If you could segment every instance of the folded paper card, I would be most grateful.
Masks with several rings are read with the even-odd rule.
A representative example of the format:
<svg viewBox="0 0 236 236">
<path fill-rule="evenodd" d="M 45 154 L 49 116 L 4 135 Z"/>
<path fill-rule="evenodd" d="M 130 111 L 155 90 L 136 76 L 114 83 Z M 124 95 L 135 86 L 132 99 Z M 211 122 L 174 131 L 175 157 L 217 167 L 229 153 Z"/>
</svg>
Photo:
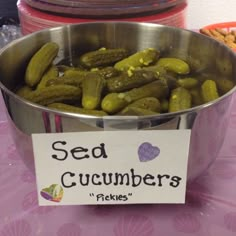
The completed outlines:
<svg viewBox="0 0 236 236">
<path fill-rule="evenodd" d="M 115 131 L 93 132 L 64 133 L 50 134 L 32 134 L 34 153 L 39 203 L 41 205 L 55 205 L 122 204 L 157 203 L 185 203 L 185 198 L 188 154 L 191 130 L 162 130 L 158 131 Z"/>
</svg>

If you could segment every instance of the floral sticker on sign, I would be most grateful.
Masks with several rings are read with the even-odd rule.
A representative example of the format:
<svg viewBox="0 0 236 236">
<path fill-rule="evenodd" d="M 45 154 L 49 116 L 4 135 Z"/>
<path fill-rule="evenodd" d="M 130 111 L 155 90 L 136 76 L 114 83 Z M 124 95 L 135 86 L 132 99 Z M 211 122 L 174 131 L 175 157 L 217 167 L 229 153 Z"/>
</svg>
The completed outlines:
<svg viewBox="0 0 236 236">
<path fill-rule="evenodd" d="M 43 198 L 49 201 L 58 202 L 60 202 L 62 200 L 63 194 L 63 189 L 60 185 L 56 184 L 53 184 L 48 187 L 42 189 L 40 193 Z"/>
</svg>

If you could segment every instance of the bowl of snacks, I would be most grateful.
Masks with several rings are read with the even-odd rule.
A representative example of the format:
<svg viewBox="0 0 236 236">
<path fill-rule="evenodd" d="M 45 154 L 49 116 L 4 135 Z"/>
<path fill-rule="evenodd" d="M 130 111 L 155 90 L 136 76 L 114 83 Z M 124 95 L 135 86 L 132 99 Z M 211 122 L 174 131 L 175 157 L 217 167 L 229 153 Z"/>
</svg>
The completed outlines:
<svg viewBox="0 0 236 236">
<path fill-rule="evenodd" d="M 0 85 L 13 135 L 18 150 L 23 159 L 33 162 L 31 134 L 35 133 L 78 132 L 112 130 L 152 130 L 156 132 L 160 130 L 172 130 L 191 129 L 191 135 L 188 164 L 188 181 L 193 180 L 213 163 L 219 152 L 224 140 L 235 87 L 236 69 L 236 55 L 226 46 L 210 38 L 195 32 L 167 26 L 148 23 L 114 22 L 96 22 L 67 25 L 39 31 L 16 40 L 4 47 L 0 53 Z"/>
<path fill-rule="evenodd" d="M 209 25 L 204 27 L 200 29 L 200 33 L 201 33 L 210 37 L 223 43 L 227 46 L 231 48 L 232 50 L 236 51 L 236 22 L 226 22 L 222 23 L 218 23 Z"/>
</svg>

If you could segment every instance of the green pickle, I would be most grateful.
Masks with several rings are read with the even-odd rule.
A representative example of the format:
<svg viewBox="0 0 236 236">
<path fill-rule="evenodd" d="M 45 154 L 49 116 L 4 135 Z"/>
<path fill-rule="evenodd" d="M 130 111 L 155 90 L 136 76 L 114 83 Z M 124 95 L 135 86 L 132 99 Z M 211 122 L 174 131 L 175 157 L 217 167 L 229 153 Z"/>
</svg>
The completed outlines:
<svg viewBox="0 0 236 236">
<path fill-rule="evenodd" d="M 193 78 L 185 78 L 181 79 L 178 79 L 177 81 L 178 85 L 182 87 L 187 89 L 191 89 L 197 87 L 199 85 L 199 81 L 197 79 Z"/>
<path fill-rule="evenodd" d="M 161 99 L 160 102 L 161 109 L 161 113 L 165 113 L 168 112 L 169 108 L 169 103 L 168 99 Z"/>
<path fill-rule="evenodd" d="M 115 68 L 111 66 L 106 66 L 108 67 L 100 68 L 93 68 L 89 71 L 95 72 L 97 73 L 105 79 L 108 79 L 119 75 L 120 73 L 121 72 L 115 69 Z"/>
<path fill-rule="evenodd" d="M 219 96 L 219 95 L 217 87 L 216 82 L 212 80 L 207 80 L 202 84 L 201 89 L 201 91 L 203 100 L 205 103 L 210 102 L 220 97 Z"/>
<path fill-rule="evenodd" d="M 122 115 L 135 116 L 142 116 L 157 115 L 160 113 L 156 112 L 146 109 L 137 107 L 128 107 L 126 110 L 121 113 Z"/>
<path fill-rule="evenodd" d="M 169 91 L 167 84 L 164 81 L 158 80 L 142 86 L 138 88 L 131 89 L 131 90 L 121 93 L 112 93 L 108 94 L 103 98 L 102 103 L 101 105 L 103 110 L 110 114 L 113 114 L 118 112 L 131 103 L 137 100 L 142 98 L 149 97 L 162 98 L 167 96 Z"/>
<path fill-rule="evenodd" d="M 62 103 L 53 103 L 48 105 L 49 108 L 57 109 L 57 110 L 65 112 L 69 112 L 81 114 L 87 115 L 98 116 L 107 116 L 107 113 L 103 111 L 99 110 L 89 110 L 79 107 Z"/>
<path fill-rule="evenodd" d="M 80 57 L 80 64 L 88 68 L 92 68 L 97 67 L 110 65 L 125 58 L 128 54 L 126 50 L 122 48 L 112 49 L 101 48 L 101 49 L 94 51 L 88 52 L 84 54 Z"/>
<path fill-rule="evenodd" d="M 159 51 L 153 48 L 148 48 L 141 51 L 137 52 L 122 60 L 117 62 L 114 66 L 117 70 L 121 70 L 121 71 L 126 70 L 133 69 L 131 68 L 136 68 L 140 67 L 147 66 L 157 61 L 158 57 L 159 57 L 160 53 Z"/>
<path fill-rule="evenodd" d="M 51 66 L 50 66 L 43 76 L 39 83 L 38 84 L 36 88 L 37 89 L 41 89 L 45 87 L 47 87 L 48 82 L 49 80 L 57 78 L 59 76 L 59 72 L 58 68 L 54 65 L 53 65 Z"/>
<path fill-rule="evenodd" d="M 107 80 L 107 88 L 109 92 L 121 92 L 134 88 L 139 87 L 146 84 L 158 79 L 159 77 L 157 73 L 152 71 L 147 71 L 140 69 L 139 70 L 135 70 L 131 72 L 124 72 L 119 76 L 111 78 Z"/>
<path fill-rule="evenodd" d="M 191 108 L 192 100 L 190 92 L 187 89 L 180 87 L 171 91 L 171 93 L 169 101 L 169 112 L 175 112 Z"/>
<path fill-rule="evenodd" d="M 50 79 L 48 81 L 47 80 L 46 87 L 56 85 L 69 85 L 76 86 L 80 87 L 81 86 L 84 79 L 84 77 L 78 78 L 66 76 L 61 76 L 61 77 Z"/>
<path fill-rule="evenodd" d="M 76 79 L 76 78 L 80 80 L 84 79 L 90 72 L 86 70 L 81 70 L 69 69 L 65 71 L 63 75 L 64 76 L 67 78 L 72 78 Z"/>
<path fill-rule="evenodd" d="M 223 95 L 231 90 L 235 85 L 233 81 L 228 79 L 219 79 L 217 80 L 216 81 L 217 87 L 220 94 Z"/>
<path fill-rule="evenodd" d="M 194 106 L 198 106 L 203 104 L 204 102 L 202 97 L 201 88 L 199 87 L 195 87 L 197 88 L 190 89 L 189 91 L 191 95 L 192 99 L 192 105 Z"/>
<path fill-rule="evenodd" d="M 127 113 L 128 110 L 130 110 L 130 108 L 140 108 L 146 110 L 152 111 L 153 112 L 160 113 L 161 109 L 161 105 L 159 100 L 157 98 L 153 97 L 146 97 L 137 100 L 130 104 L 121 111 L 120 114 L 124 114 Z"/>
<path fill-rule="evenodd" d="M 80 88 L 78 87 L 67 85 L 57 85 L 53 86 L 47 87 L 40 89 L 38 89 L 30 93 L 26 98 L 27 99 L 32 102 L 42 105 L 47 105 L 51 103 L 65 101 L 77 101 L 81 99 L 82 92 Z"/>
<path fill-rule="evenodd" d="M 98 108 L 100 105 L 102 94 L 103 90 L 105 86 L 105 81 L 99 74 L 93 73 L 83 80 L 82 87 L 83 92 L 82 97 L 82 106 L 86 109 L 90 109 L 90 110 Z"/>
<path fill-rule="evenodd" d="M 59 50 L 59 45 L 53 42 L 49 42 L 45 44 L 31 57 L 30 62 L 29 62 L 26 69 L 25 77 L 25 81 L 28 86 L 33 87 L 37 85 L 41 79 L 43 75 L 48 68 L 50 66 L 57 55 Z"/>
<path fill-rule="evenodd" d="M 32 88 L 26 85 L 23 86 L 16 91 L 16 94 L 21 97 L 23 98 L 27 98 L 33 91 Z"/>
<path fill-rule="evenodd" d="M 180 59 L 176 58 L 161 58 L 156 62 L 157 67 L 166 69 L 168 71 L 174 72 L 174 73 L 182 75 L 185 75 L 190 73 L 190 68 L 188 64 L 184 61 Z"/>
</svg>

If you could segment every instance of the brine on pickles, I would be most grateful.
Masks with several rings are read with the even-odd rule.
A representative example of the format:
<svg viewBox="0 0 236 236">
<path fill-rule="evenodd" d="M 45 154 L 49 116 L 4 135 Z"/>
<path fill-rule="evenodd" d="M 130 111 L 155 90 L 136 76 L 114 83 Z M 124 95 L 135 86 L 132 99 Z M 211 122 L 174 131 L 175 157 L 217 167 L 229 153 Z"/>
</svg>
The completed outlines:
<svg viewBox="0 0 236 236">
<path fill-rule="evenodd" d="M 149 116 L 166 113 L 178 112 L 213 101 L 231 90 L 235 85 L 235 81 L 218 77 L 217 78 L 212 74 L 200 74 L 196 68 L 191 68 L 191 64 L 181 58 L 164 56 L 157 48 L 145 48 L 139 51 L 130 53 L 128 48 L 108 48 L 102 47 L 92 51 L 88 51 L 78 56 L 77 64 L 73 65 L 66 63 L 55 64 L 54 59 L 58 56 L 59 46 L 56 42 L 48 42 L 38 49 L 29 61 L 26 67 L 23 83 L 16 90 L 17 95 L 31 102 L 53 109 L 61 111 L 101 117 L 110 115 Z"/>
</svg>

